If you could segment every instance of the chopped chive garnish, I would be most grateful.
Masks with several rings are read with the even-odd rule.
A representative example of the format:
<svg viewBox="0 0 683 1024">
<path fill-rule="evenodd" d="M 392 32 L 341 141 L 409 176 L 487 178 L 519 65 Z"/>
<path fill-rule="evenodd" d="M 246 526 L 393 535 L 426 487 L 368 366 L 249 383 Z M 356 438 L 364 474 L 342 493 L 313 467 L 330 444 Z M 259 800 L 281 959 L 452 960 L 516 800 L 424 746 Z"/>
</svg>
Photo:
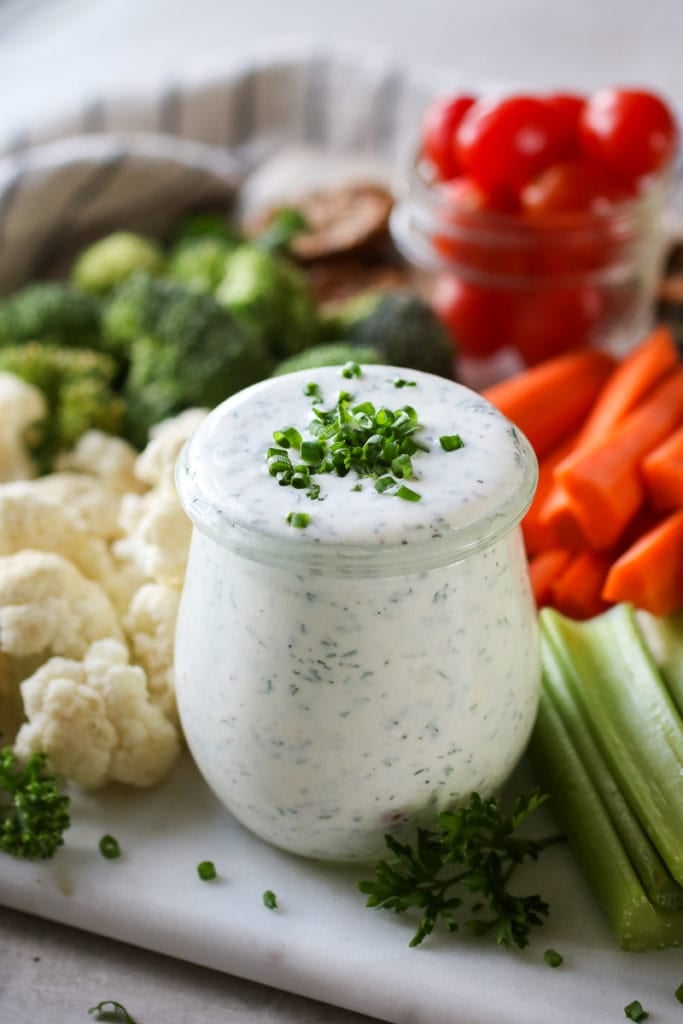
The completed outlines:
<svg viewBox="0 0 683 1024">
<path fill-rule="evenodd" d="M 675 997 L 679 1003 L 683 1004 L 683 983 L 677 987 L 674 993 Z"/>
<path fill-rule="evenodd" d="M 311 520 L 310 514 L 301 512 L 289 512 L 286 518 L 287 523 L 296 528 L 306 528 L 309 524 Z"/>
<path fill-rule="evenodd" d="M 440 443 L 443 450 L 448 452 L 457 450 L 465 446 L 459 433 L 452 435 L 444 435 L 439 438 Z"/>
<path fill-rule="evenodd" d="M 396 491 L 396 496 L 408 501 L 415 502 L 421 500 L 421 495 L 413 490 L 401 484 Z"/>
<path fill-rule="evenodd" d="M 271 890 L 265 890 L 262 895 L 262 900 L 265 907 L 269 909 L 273 910 L 277 908 L 277 898 L 275 893 Z"/>
<path fill-rule="evenodd" d="M 638 1000 L 634 1000 L 625 1007 L 624 1008 L 625 1016 L 632 1021 L 639 1022 L 646 1020 L 649 1016 L 649 1014 Z"/>
<path fill-rule="evenodd" d="M 362 372 L 359 364 L 349 360 L 342 368 L 341 372 L 342 376 L 348 379 L 355 377 L 360 377 Z"/>
<path fill-rule="evenodd" d="M 99 849 L 103 857 L 107 859 L 118 859 L 121 855 L 121 851 L 120 846 L 116 838 L 108 834 L 102 836 L 99 842 Z"/>
<path fill-rule="evenodd" d="M 555 950 L 550 948 L 545 951 L 543 958 L 546 964 L 553 968 L 556 968 L 562 965 L 564 957 Z"/>
<path fill-rule="evenodd" d="M 217 876 L 216 868 L 212 861 L 207 860 L 200 862 L 197 866 L 197 874 L 202 881 L 209 881 L 215 879 Z"/>
<path fill-rule="evenodd" d="M 309 382 L 304 387 L 303 392 L 305 396 L 310 397 L 317 401 L 322 401 L 323 399 L 322 392 L 318 384 L 314 382 Z"/>
<path fill-rule="evenodd" d="M 305 462 L 317 464 L 323 459 L 324 453 L 324 448 L 322 444 L 316 441 L 303 441 L 300 446 L 301 459 Z"/>
<path fill-rule="evenodd" d="M 401 378 L 396 378 L 393 382 L 394 387 L 398 388 L 409 387 L 413 387 L 417 386 L 417 382 Z"/>
<path fill-rule="evenodd" d="M 95 1015 L 94 1020 L 101 1022 L 108 1022 L 108 1024 L 135 1024 L 135 1022 L 127 1010 L 120 1002 L 113 1000 L 105 1000 L 90 1008 L 87 1013 Z"/>
<path fill-rule="evenodd" d="M 395 480 L 391 475 L 386 475 L 375 480 L 375 490 L 379 493 L 383 493 L 390 489 L 394 488 L 397 485 Z"/>
<path fill-rule="evenodd" d="M 297 429 L 291 426 L 287 426 L 273 432 L 273 437 L 276 443 L 284 448 L 294 447 L 295 448 L 300 448 L 302 441 L 301 435 Z"/>
</svg>

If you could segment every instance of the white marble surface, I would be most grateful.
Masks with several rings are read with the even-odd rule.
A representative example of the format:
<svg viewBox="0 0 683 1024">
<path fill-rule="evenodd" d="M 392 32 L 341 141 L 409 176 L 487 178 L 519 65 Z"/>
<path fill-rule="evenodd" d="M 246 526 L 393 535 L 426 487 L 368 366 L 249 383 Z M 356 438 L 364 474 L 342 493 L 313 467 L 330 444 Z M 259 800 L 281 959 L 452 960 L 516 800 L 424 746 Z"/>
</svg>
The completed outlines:
<svg viewBox="0 0 683 1024">
<path fill-rule="evenodd" d="M 641 82 L 662 90 L 683 110 L 683 5 L 680 0 L 599 0 L 554 0 L 483 0 L 466 4 L 451 0 L 351 0 L 336 5 L 324 0 L 294 0 L 286 4 L 270 0 L 125 0 L 0 0 L 0 136 L 20 135 L 92 95 L 142 90 L 168 78 L 200 78 L 219 72 L 227 56 L 282 35 L 375 45 L 416 64 L 450 66 L 466 81 L 497 80 L 589 88 L 607 82 Z M 371 1019 L 294 996 L 0 907 L 0 1024 L 21 1024 L 41 1020 L 67 1024 L 89 1021 L 86 1008 L 103 997 L 125 1001 L 140 1024 L 360 1024 Z M 609 1019 L 619 1019 L 620 1005 Z"/>
</svg>

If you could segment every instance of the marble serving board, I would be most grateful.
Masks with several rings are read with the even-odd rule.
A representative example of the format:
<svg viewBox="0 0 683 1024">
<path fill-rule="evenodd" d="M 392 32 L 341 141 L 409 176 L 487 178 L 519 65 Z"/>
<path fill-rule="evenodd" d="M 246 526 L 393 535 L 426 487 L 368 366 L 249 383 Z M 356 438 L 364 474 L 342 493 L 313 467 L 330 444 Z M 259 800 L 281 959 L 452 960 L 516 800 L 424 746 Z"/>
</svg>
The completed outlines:
<svg viewBox="0 0 683 1024">
<path fill-rule="evenodd" d="M 629 954 L 619 951 L 571 856 L 564 846 L 549 850 L 524 879 L 525 891 L 540 891 L 552 907 L 549 920 L 525 951 L 505 952 L 489 939 L 435 934 L 419 948 L 408 948 L 414 924 L 403 916 L 367 909 L 355 883 L 369 871 L 312 862 L 279 852 L 248 833 L 218 804 L 186 754 L 166 782 L 152 791 L 134 792 L 118 787 L 99 795 L 73 797 L 71 826 L 64 848 L 48 863 L 24 863 L 0 854 L 0 904 L 398 1024 L 577 1024 L 624 1020 L 623 1006 L 637 998 L 650 1012 L 650 1024 L 680 1024 L 683 1009 L 673 994 L 683 980 L 682 950 Z M 104 833 L 115 835 L 123 849 L 120 860 L 104 860 L 97 847 Z M 214 860 L 219 876 L 212 882 L 200 882 L 195 869 L 200 860 Z M 561 968 L 550 969 L 542 955 L 551 946 L 565 957 Z M 277 894 L 277 910 L 266 909 L 261 898 L 267 888 Z"/>
</svg>

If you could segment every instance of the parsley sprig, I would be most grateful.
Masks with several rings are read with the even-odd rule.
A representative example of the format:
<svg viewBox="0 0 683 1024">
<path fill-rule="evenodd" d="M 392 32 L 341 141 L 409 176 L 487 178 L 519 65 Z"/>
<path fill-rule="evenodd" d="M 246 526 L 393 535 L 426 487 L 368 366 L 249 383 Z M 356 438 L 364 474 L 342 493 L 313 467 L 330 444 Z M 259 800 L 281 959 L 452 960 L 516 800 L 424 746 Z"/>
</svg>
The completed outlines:
<svg viewBox="0 0 683 1024">
<path fill-rule="evenodd" d="M 562 839 L 559 835 L 537 840 L 515 836 L 515 830 L 548 798 L 535 789 L 518 797 L 509 815 L 504 818 L 496 799 L 483 799 L 475 792 L 466 805 L 457 810 L 440 813 L 435 830 L 418 829 L 415 845 L 398 842 L 392 835 L 385 835 L 385 842 L 395 859 L 376 863 L 374 879 L 359 882 L 358 887 L 367 897 L 366 906 L 400 913 L 418 910 L 422 915 L 409 946 L 418 946 L 432 931 L 440 919 L 452 934 L 462 925 L 478 936 L 494 931 L 498 944 L 506 948 L 528 946 L 531 927 L 541 925 L 549 910 L 547 903 L 538 895 L 517 896 L 510 892 L 508 885 L 516 867 L 526 860 L 536 860 L 544 849 Z M 457 918 L 467 912 L 487 909 L 487 916 Z M 479 896 L 479 902 L 471 906 L 468 897 Z"/>
<path fill-rule="evenodd" d="M 23 766 L 16 759 L 11 747 L 0 750 L 0 849 L 18 858 L 33 859 L 50 859 L 63 843 L 63 837 L 70 824 L 69 808 L 70 802 L 69 797 L 60 791 L 59 781 L 49 768 L 46 755 L 39 753 L 32 754 Z"/>
</svg>

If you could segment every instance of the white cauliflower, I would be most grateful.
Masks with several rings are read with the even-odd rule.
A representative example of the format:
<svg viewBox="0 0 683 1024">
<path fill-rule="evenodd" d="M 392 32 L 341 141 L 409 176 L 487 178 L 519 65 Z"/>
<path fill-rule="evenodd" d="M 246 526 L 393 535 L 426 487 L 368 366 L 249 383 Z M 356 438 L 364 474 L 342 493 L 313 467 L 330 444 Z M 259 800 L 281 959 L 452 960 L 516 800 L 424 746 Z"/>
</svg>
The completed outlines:
<svg viewBox="0 0 683 1024">
<path fill-rule="evenodd" d="M 111 600 L 98 584 L 85 578 L 71 562 L 59 555 L 43 551 L 24 550 L 0 559 L 0 651 L 17 658 L 41 654 L 54 654 L 80 658 L 94 641 L 108 637 L 120 638 L 122 634 L 117 615 Z"/>
<path fill-rule="evenodd" d="M 167 775 L 180 750 L 178 732 L 158 708 L 150 702 L 144 669 L 129 664 L 129 654 L 124 644 L 114 639 L 105 639 L 93 644 L 80 661 L 53 657 L 20 685 L 28 720 L 19 730 L 14 749 L 22 760 L 39 750 L 46 753 L 54 770 L 86 789 L 97 789 L 113 781 L 141 787 L 156 785 Z"/>
<path fill-rule="evenodd" d="M 147 676 L 150 699 L 176 725 L 179 721 L 176 707 L 173 663 L 175 628 L 181 592 L 177 588 L 155 583 L 148 583 L 140 588 L 133 597 L 122 623 L 131 648 L 133 660 L 145 670 Z"/>
<path fill-rule="evenodd" d="M 90 534 L 107 542 L 120 535 L 119 519 L 122 493 L 107 486 L 102 479 L 77 472 L 65 471 L 51 473 L 33 480 L 30 485 L 33 492 L 41 498 L 68 510 L 73 514 L 82 528 Z"/>
<path fill-rule="evenodd" d="M 138 454 L 135 448 L 123 439 L 95 430 L 91 430 L 83 434 L 73 449 L 59 456 L 55 469 L 61 471 L 71 471 L 99 478 L 109 489 L 120 493 L 129 492 L 142 492 L 145 488 L 144 482 L 136 476 L 135 465 Z"/>
<path fill-rule="evenodd" d="M 45 399 L 42 393 L 13 374 L 0 372 L 0 482 L 29 479 L 35 476 L 36 469 L 25 444 L 25 435 L 32 425 L 45 417 L 47 410 Z"/>
<path fill-rule="evenodd" d="M 167 419 L 152 427 L 148 444 L 138 457 L 135 464 L 135 473 L 137 478 L 151 486 L 167 485 L 174 490 L 174 473 L 176 460 L 184 444 L 199 427 L 209 412 L 205 409 L 191 408 L 174 417 Z"/>
</svg>

